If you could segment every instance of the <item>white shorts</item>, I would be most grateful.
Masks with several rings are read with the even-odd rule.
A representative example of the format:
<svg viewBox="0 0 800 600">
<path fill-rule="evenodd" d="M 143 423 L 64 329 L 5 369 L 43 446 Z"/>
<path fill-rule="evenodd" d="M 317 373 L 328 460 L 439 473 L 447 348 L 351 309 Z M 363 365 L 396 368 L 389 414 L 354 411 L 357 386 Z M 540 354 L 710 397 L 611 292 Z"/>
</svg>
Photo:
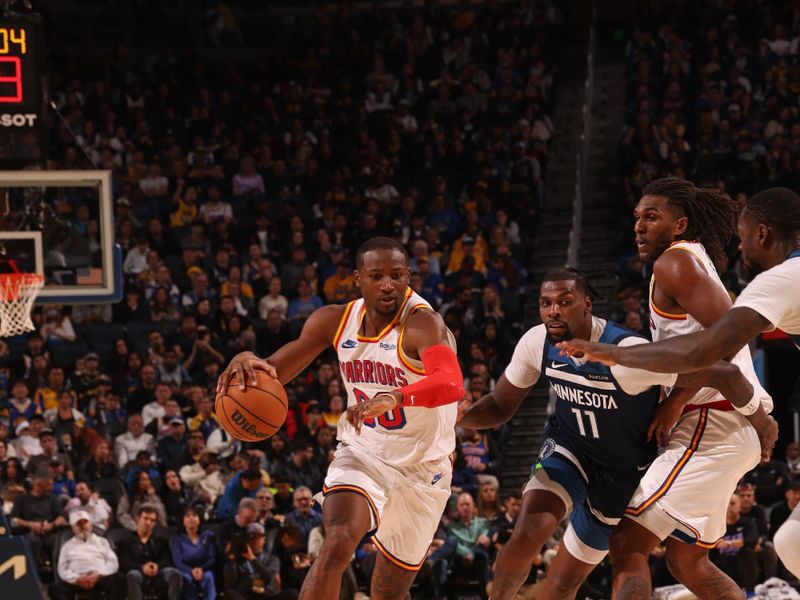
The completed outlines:
<svg viewBox="0 0 800 600">
<path fill-rule="evenodd" d="M 726 531 L 726 513 L 729 501 L 741 477 L 760 463 L 760 444 L 756 431 L 743 416 L 736 412 L 705 408 L 690 411 L 681 417 L 664 452 L 654 461 L 642 479 L 625 514 L 663 540 L 670 535 L 684 542 L 707 548 L 713 548 Z"/>
<path fill-rule="evenodd" d="M 417 571 L 422 565 L 451 493 L 452 464 L 448 456 L 439 461 L 404 467 L 396 467 L 383 462 L 360 449 L 341 443 L 336 450 L 325 479 L 322 494 L 315 498 L 322 503 L 325 497 L 338 492 L 355 492 L 365 497 L 370 506 L 373 534 L 372 539 L 378 549 L 391 563 L 405 570 Z"/>
</svg>

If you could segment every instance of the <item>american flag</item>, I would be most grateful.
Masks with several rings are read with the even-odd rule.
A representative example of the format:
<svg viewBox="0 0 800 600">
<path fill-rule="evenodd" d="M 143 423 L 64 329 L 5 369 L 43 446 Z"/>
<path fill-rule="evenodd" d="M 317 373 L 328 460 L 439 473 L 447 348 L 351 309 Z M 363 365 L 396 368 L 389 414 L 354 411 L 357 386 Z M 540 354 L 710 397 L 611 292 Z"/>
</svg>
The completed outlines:
<svg viewBox="0 0 800 600">
<path fill-rule="evenodd" d="M 92 268 L 80 268 L 76 270 L 76 280 L 78 285 L 102 285 L 103 281 L 103 272 L 102 268 L 90 267 Z"/>
</svg>

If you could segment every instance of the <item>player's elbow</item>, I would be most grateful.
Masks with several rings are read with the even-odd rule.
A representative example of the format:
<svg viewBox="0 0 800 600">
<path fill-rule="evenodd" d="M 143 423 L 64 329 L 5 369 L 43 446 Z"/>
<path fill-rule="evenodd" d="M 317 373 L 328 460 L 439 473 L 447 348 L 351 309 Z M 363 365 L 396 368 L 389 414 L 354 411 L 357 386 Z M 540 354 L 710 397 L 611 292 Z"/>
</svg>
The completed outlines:
<svg viewBox="0 0 800 600">
<path fill-rule="evenodd" d="M 448 402 L 456 402 L 460 401 L 463 397 L 465 393 L 465 389 L 462 381 L 456 381 L 452 380 L 447 383 L 446 390 L 446 395 Z"/>
</svg>

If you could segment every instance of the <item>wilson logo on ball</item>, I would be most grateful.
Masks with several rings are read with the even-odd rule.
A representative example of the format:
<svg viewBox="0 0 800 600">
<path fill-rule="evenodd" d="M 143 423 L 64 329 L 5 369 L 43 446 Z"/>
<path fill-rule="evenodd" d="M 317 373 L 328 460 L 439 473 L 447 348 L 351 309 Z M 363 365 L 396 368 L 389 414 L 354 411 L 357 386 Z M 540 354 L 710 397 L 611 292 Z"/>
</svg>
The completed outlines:
<svg viewBox="0 0 800 600">
<path fill-rule="evenodd" d="M 235 409 L 231 417 L 231 421 L 237 425 L 243 432 L 251 436 L 259 438 L 265 438 L 267 435 L 259 431 L 252 423 L 247 420 L 245 416 L 240 413 L 238 409 Z"/>
</svg>

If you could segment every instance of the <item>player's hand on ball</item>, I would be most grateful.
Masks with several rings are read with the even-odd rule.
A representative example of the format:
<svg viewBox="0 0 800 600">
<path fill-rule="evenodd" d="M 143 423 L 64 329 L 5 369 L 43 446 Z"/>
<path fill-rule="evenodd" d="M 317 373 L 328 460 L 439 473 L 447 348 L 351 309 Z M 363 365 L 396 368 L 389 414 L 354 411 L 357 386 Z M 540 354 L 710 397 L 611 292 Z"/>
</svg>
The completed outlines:
<svg viewBox="0 0 800 600">
<path fill-rule="evenodd" d="M 397 397 L 398 392 L 381 393 L 370 399 L 356 405 L 352 406 L 347 409 L 347 421 L 360 433 L 363 423 L 365 419 L 377 417 L 385 413 L 394 409 L 402 400 L 402 396 Z"/>
<path fill-rule="evenodd" d="M 217 394 L 224 393 L 227 389 L 233 376 L 237 376 L 240 389 L 244 390 L 248 384 L 253 385 L 257 383 L 255 371 L 257 369 L 265 372 L 277 380 L 277 372 L 274 366 L 269 363 L 264 359 L 260 359 L 250 351 L 238 353 L 231 361 L 226 369 L 222 372 L 218 378 L 217 387 Z"/>
<path fill-rule="evenodd" d="M 598 343 L 577 339 L 570 340 L 557 343 L 556 345 L 560 350 L 562 355 L 572 356 L 585 356 L 590 362 L 597 362 L 609 366 L 617 365 L 617 361 L 612 357 L 616 350 L 616 346 Z"/>
</svg>

